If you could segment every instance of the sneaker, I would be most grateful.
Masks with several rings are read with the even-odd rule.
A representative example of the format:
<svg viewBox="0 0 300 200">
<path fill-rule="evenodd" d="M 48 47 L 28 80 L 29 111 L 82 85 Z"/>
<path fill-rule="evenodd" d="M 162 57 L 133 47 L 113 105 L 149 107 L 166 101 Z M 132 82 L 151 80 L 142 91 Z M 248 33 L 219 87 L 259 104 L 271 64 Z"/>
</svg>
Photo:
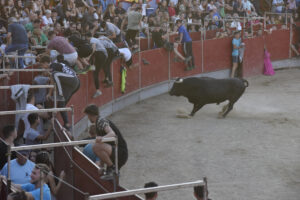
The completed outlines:
<svg viewBox="0 0 300 200">
<path fill-rule="evenodd" d="M 94 93 L 93 98 L 97 98 L 98 96 L 102 95 L 102 92 L 99 90 L 97 90 L 95 94 Z"/>
<path fill-rule="evenodd" d="M 113 82 L 109 80 L 107 80 L 106 83 L 105 87 L 109 87 L 113 86 Z"/>
<path fill-rule="evenodd" d="M 114 177 L 115 173 L 115 169 L 114 165 L 109 167 L 108 167 L 106 171 L 104 173 L 100 178 L 103 180 L 112 180 Z"/>
<path fill-rule="evenodd" d="M 186 58 L 185 57 L 185 61 L 184 59 L 185 64 L 189 64 L 187 63 L 193 58 L 190 56 Z"/>
<path fill-rule="evenodd" d="M 142 59 L 143 64 L 145 65 L 149 65 L 150 64 L 149 61 L 145 60 L 147 59 Z"/>
<path fill-rule="evenodd" d="M 191 71 L 192 69 L 192 67 L 187 67 L 183 70 L 186 71 Z"/>
</svg>

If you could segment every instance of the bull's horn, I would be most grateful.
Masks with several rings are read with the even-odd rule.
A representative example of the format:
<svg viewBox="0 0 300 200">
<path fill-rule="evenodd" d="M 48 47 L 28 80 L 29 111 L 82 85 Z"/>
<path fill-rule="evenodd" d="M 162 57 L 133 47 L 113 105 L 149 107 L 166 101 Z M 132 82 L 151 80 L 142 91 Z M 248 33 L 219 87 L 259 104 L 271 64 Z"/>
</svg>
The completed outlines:
<svg viewBox="0 0 300 200">
<path fill-rule="evenodd" d="M 178 78 L 175 82 L 176 83 L 182 83 L 183 81 L 183 79 L 182 78 Z"/>
</svg>

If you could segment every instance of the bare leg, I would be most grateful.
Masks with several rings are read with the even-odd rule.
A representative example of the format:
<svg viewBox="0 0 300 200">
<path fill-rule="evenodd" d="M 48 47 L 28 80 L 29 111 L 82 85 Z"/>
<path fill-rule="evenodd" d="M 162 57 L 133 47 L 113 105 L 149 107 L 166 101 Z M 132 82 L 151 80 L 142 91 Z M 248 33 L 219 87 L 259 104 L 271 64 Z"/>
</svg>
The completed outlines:
<svg viewBox="0 0 300 200">
<path fill-rule="evenodd" d="M 77 59 L 76 62 L 76 64 L 79 69 L 83 69 L 83 66 L 81 62 L 79 62 L 81 61 Z"/>
<path fill-rule="evenodd" d="M 235 73 L 238 66 L 238 63 L 233 63 L 232 71 L 231 74 L 231 78 L 234 78 Z"/>
<path fill-rule="evenodd" d="M 194 106 L 192 112 L 191 111 L 190 116 L 194 116 L 194 115 L 197 111 L 203 107 L 203 105 L 201 104 L 194 104 Z"/>
<path fill-rule="evenodd" d="M 101 161 L 102 162 L 104 162 L 108 167 L 113 165 L 113 163 L 110 158 L 110 156 L 112 152 L 112 148 L 109 144 L 101 143 L 95 143 L 93 146 L 93 151 Z"/>
</svg>

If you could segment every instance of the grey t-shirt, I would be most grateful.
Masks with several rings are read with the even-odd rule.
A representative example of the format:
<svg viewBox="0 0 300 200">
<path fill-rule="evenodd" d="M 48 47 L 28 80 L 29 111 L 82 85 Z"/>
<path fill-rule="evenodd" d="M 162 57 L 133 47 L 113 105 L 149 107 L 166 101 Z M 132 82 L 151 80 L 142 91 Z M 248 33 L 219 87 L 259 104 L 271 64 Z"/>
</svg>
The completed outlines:
<svg viewBox="0 0 300 200">
<path fill-rule="evenodd" d="M 90 40 L 91 45 L 92 44 L 95 44 L 96 45 L 96 49 L 94 50 L 99 51 L 103 52 L 107 57 L 108 55 L 106 49 L 104 45 L 100 40 L 101 39 L 93 38 L 93 36 Z"/>
<path fill-rule="evenodd" d="M 113 35 L 114 32 L 117 36 L 118 35 L 120 34 L 120 29 L 115 25 L 109 22 L 106 22 L 106 29 L 105 27 L 106 34 L 110 36 Z"/>
<path fill-rule="evenodd" d="M 27 145 L 31 145 L 37 144 L 41 143 L 37 140 L 35 139 L 41 134 L 38 131 L 32 128 L 30 128 L 25 131 L 26 133 L 25 144 Z"/>
<path fill-rule="evenodd" d="M 98 38 L 106 49 L 112 49 L 113 53 L 114 52 L 118 51 L 118 47 L 108 38 L 104 36 L 101 36 Z"/>
<path fill-rule="evenodd" d="M 140 20 L 141 22 L 142 17 L 142 13 L 135 11 L 130 11 L 128 14 L 128 22 L 127 29 L 130 30 L 139 30 Z"/>
</svg>

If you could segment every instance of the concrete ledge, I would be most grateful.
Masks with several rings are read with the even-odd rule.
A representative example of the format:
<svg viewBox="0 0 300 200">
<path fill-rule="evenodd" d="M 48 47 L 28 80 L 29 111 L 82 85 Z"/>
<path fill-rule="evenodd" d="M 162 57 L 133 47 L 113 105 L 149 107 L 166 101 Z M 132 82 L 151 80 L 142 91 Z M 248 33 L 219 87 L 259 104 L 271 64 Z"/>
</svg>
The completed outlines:
<svg viewBox="0 0 300 200">
<path fill-rule="evenodd" d="M 100 107 L 100 110 L 101 116 L 106 117 L 110 115 L 127 107 L 128 106 L 149 98 L 163 94 L 169 91 L 169 90 L 172 86 L 174 80 L 170 80 L 162 82 L 161 82 L 132 92 L 125 95 L 106 104 Z M 86 131 L 89 125 L 89 122 L 87 117 L 85 117 L 75 124 L 74 137 L 78 139 L 79 135 Z M 230 73 L 230 69 L 224 70 L 195 75 L 192 77 L 201 77 L 205 76 L 217 78 L 225 78 L 229 77 Z"/>
<path fill-rule="evenodd" d="M 300 58 L 293 58 L 289 59 L 277 61 L 272 62 L 273 68 L 273 69 L 277 70 L 275 69 L 293 68 L 296 67 L 300 67 Z"/>
</svg>

